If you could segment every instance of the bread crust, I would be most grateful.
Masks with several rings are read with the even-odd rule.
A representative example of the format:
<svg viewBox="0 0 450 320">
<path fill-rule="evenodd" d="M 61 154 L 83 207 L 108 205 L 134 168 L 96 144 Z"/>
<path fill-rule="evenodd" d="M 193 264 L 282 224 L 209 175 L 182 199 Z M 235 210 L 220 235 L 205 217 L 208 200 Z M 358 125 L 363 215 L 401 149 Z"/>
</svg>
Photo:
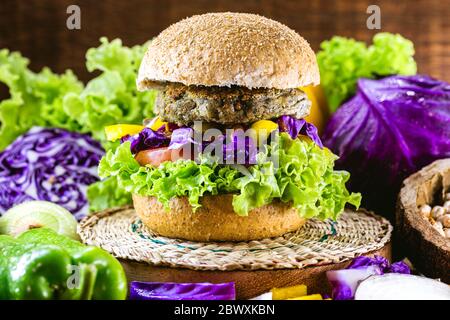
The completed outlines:
<svg viewBox="0 0 450 320">
<path fill-rule="evenodd" d="M 279 236 L 296 230 L 305 224 L 306 219 L 300 217 L 296 209 L 285 203 L 276 202 L 251 210 L 247 216 L 240 216 L 235 213 L 232 206 L 232 195 L 228 194 L 202 197 L 202 206 L 194 212 L 191 207 L 186 197 L 175 198 L 170 201 L 170 211 L 165 210 L 162 204 L 154 197 L 146 197 L 134 194 L 133 199 L 135 211 L 144 224 L 152 231 L 163 236 L 194 241 L 247 241 Z"/>
<path fill-rule="evenodd" d="M 307 41 L 293 30 L 278 22 L 255 14 L 237 13 L 225 12 L 227 13 L 211 13 L 193 16 L 171 25 L 152 40 L 140 66 L 137 82 L 138 90 L 144 90 L 156 87 L 164 82 L 177 82 L 186 85 L 221 86 L 243 86 L 249 88 L 267 88 L 288 89 L 320 83 L 320 77 L 315 55 Z"/>
</svg>

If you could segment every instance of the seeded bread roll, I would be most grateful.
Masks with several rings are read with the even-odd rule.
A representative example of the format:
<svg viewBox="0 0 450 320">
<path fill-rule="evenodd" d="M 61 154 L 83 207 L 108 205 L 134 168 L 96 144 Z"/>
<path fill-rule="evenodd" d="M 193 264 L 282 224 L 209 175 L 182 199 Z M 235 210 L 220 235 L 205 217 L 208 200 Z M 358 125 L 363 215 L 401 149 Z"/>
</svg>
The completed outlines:
<svg viewBox="0 0 450 320">
<path fill-rule="evenodd" d="M 163 236 L 194 241 L 247 241 L 279 236 L 286 233 L 296 230 L 305 224 L 306 220 L 298 215 L 297 210 L 285 203 L 275 202 L 253 210 L 249 212 L 248 216 L 239 216 L 233 211 L 232 202 L 232 195 L 226 195 L 204 196 L 201 202 L 202 206 L 194 212 L 191 207 L 186 197 L 172 199 L 170 203 L 170 210 L 165 210 L 162 204 L 154 197 L 145 197 L 133 194 L 133 200 L 135 211 L 145 225 L 154 232 Z"/>
<path fill-rule="evenodd" d="M 170 26 L 153 39 L 141 63 L 137 81 L 138 89 L 143 90 L 159 86 L 165 82 L 177 82 L 185 85 L 210 86 L 241 86 L 249 88 L 265 88 L 288 89 L 315 84 L 319 84 L 319 73 L 315 55 L 307 41 L 294 31 L 283 24 L 255 14 L 235 13 L 226 12 L 198 15 L 185 19 Z"/>
</svg>

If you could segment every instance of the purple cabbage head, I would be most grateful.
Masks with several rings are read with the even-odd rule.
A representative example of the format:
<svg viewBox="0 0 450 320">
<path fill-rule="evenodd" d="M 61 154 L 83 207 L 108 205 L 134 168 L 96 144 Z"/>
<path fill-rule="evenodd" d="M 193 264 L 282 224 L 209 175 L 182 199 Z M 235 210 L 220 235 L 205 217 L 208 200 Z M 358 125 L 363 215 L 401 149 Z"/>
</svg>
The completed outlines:
<svg viewBox="0 0 450 320">
<path fill-rule="evenodd" d="M 323 136 L 323 143 L 340 157 L 336 164 L 337 169 L 345 169 L 351 173 L 349 184 L 350 189 L 362 193 L 364 206 L 392 219 L 397 195 L 404 179 L 424 166 L 438 159 L 450 157 L 450 84 L 421 75 L 415 76 L 391 76 L 379 80 L 359 79 L 356 95 L 337 110 L 328 123 Z"/>
<path fill-rule="evenodd" d="M 79 219 L 88 213 L 88 205 L 86 195 L 87 186 L 99 180 L 97 173 L 97 167 L 100 159 L 103 155 L 104 151 L 99 142 L 84 134 L 70 132 L 62 129 L 34 127 L 25 134 L 19 137 L 0 154 L 0 214 L 15 205 L 28 200 L 43 200 L 53 202 L 62 206 L 71 212 Z"/>
</svg>

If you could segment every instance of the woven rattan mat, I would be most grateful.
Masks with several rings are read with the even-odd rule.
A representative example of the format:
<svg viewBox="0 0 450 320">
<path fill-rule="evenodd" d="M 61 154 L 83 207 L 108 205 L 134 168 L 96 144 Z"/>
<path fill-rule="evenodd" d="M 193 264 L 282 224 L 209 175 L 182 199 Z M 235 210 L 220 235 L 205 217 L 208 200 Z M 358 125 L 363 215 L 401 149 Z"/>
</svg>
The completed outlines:
<svg viewBox="0 0 450 320">
<path fill-rule="evenodd" d="M 352 258 L 384 247 L 390 240 L 392 229 L 391 224 L 385 219 L 363 210 L 357 212 L 345 211 L 336 222 L 326 221 L 309 220 L 304 227 L 295 232 L 287 234 L 281 237 L 247 242 L 219 242 L 201 243 L 163 237 L 154 234 L 145 227 L 136 216 L 134 210 L 128 206 L 104 211 L 84 219 L 79 225 L 78 231 L 82 239 L 86 244 L 99 246 L 112 253 L 115 257 L 148 263 L 157 266 L 181 267 L 197 270 L 243 270 L 299 268 L 342 262 Z"/>
</svg>

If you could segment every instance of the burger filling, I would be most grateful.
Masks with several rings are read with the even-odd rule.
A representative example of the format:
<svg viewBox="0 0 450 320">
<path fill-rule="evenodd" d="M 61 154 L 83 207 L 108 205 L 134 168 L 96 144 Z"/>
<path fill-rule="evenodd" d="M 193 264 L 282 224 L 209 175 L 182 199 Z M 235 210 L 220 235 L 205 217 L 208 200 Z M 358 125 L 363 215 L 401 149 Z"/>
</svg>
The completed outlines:
<svg viewBox="0 0 450 320">
<path fill-rule="evenodd" d="M 336 156 L 322 144 L 315 127 L 301 118 L 309 108 L 309 103 L 302 91 L 266 89 L 250 90 L 242 88 L 220 88 L 189 87 L 175 84 L 166 85 L 160 96 L 157 109 L 160 116 L 145 121 L 143 125 L 115 125 L 105 128 L 109 141 L 120 140 L 121 144 L 114 150 L 109 151 L 102 159 L 99 166 L 99 173 L 102 178 L 115 177 L 121 186 L 130 192 L 146 196 L 156 197 L 166 208 L 170 209 L 170 200 L 176 197 L 186 197 L 194 210 L 201 206 L 203 195 L 233 194 L 233 208 L 238 215 L 246 215 L 253 209 L 277 201 L 288 203 L 295 207 L 301 216 L 307 218 L 336 219 L 347 203 L 359 207 L 360 195 L 347 192 L 345 185 L 350 173 L 333 169 Z"/>
<path fill-rule="evenodd" d="M 286 114 L 300 119 L 309 114 L 310 102 L 303 91 L 296 89 L 281 90 L 277 89 L 251 89 L 236 86 L 230 87 L 217 87 L 187 86 L 176 83 L 167 83 L 158 95 L 155 107 L 156 113 L 164 120 L 181 125 L 189 125 L 196 121 L 202 121 L 223 124 L 250 124 L 261 119 L 272 119 Z"/>
</svg>

